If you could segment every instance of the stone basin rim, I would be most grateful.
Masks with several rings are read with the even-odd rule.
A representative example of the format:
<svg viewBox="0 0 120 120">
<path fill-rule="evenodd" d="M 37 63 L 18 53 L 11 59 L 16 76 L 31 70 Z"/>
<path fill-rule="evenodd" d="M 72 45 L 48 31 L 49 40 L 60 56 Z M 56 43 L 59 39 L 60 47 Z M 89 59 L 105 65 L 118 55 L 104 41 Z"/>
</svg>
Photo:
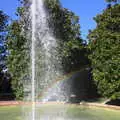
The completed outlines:
<svg viewBox="0 0 120 120">
<path fill-rule="evenodd" d="M 120 106 L 110 105 L 99 103 L 91 103 L 87 102 L 81 103 L 76 103 L 78 104 L 73 103 L 59 102 L 35 102 L 36 104 L 47 105 L 57 105 L 61 104 L 68 105 L 80 106 L 93 107 L 104 108 L 116 110 L 120 110 Z M 0 101 L 0 107 L 5 106 L 14 106 L 25 105 L 29 105 L 34 104 L 32 102 L 28 102 L 18 101 Z"/>
</svg>

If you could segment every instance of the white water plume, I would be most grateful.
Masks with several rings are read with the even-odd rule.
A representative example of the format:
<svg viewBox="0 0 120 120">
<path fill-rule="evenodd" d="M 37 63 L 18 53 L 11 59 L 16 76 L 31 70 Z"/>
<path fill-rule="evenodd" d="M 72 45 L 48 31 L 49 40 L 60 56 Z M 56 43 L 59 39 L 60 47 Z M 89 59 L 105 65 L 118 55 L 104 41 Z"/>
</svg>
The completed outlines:
<svg viewBox="0 0 120 120">
<path fill-rule="evenodd" d="M 49 19 L 49 15 L 48 12 L 47 12 L 44 4 L 44 0 L 26 0 L 30 2 L 30 6 L 28 7 L 29 9 L 27 15 L 31 19 L 27 22 L 31 22 L 29 27 L 30 27 L 27 34 L 32 37 L 28 39 L 32 40 L 31 41 L 31 70 L 30 72 L 31 76 L 31 80 L 25 83 L 24 86 L 25 91 L 24 101 L 32 103 L 31 107 L 29 109 L 29 106 L 23 106 L 23 119 L 28 120 L 39 120 L 40 118 L 37 108 L 38 107 L 37 102 L 41 102 L 45 100 L 46 102 L 50 100 L 47 100 L 48 96 L 45 97 L 47 98 L 42 97 L 42 95 L 47 88 L 53 83 L 55 82 L 58 77 L 62 75 L 62 69 L 61 62 L 59 57 L 59 53 L 57 49 L 58 47 L 57 40 L 54 36 L 51 27 L 50 29 L 48 23 Z M 52 91 L 52 93 L 53 93 L 57 91 Z M 59 94 L 58 97 L 60 97 Z"/>
</svg>

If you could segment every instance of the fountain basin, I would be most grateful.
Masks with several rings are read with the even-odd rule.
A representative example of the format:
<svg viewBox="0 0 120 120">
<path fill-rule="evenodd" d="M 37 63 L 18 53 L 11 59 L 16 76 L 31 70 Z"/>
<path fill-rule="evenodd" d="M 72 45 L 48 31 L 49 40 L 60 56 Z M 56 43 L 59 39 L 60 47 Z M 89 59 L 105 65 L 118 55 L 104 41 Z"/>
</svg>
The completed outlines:
<svg viewBox="0 0 120 120">
<path fill-rule="evenodd" d="M 34 120 L 120 120 L 120 110 L 115 110 L 107 108 L 103 108 L 94 106 L 90 107 L 86 105 L 76 105 L 72 104 L 56 103 L 50 103 L 51 102 L 47 103 L 41 104 L 36 105 L 36 108 L 39 116 L 36 116 L 38 117 Z M 22 114 L 21 107 L 24 107 L 20 105 L 16 105 L 18 106 L 1 106 L 0 109 L 0 119 L 3 120 L 23 120 L 22 118 Z M 30 107 L 29 105 L 28 108 Z M 29 109 L 28 110 L 29 112 Z"/>
</svg>

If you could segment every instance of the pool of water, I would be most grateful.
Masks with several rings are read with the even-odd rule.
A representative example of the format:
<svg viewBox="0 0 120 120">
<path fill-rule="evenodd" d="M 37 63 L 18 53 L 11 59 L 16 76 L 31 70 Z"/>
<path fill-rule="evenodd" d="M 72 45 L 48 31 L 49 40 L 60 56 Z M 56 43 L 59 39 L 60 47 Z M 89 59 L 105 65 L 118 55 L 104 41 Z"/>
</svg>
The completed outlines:
<svg viewBox="0 0 120 120">
<path fill-rule="evenodd" d="M 119 110 L 115 110 L 99 108 L 94 107 L 90 108 L 86 107 L 87 106 L 71 105 L 65 105 L 57 104 L 59 105 L 53 104 L 46 104 L 42 105 L 38 105 L 36 111 L 38 112 L 37 116 L 35 120 L 120 120 L 120 112 Z M 0 120 L 24 120 L 23 114 L 22 112 L 22 108 L 19 106 L 10 106 L 6 107 L 0 107 Z M 26 112 L 27 114 L 27 111 Z"/>
</svg>

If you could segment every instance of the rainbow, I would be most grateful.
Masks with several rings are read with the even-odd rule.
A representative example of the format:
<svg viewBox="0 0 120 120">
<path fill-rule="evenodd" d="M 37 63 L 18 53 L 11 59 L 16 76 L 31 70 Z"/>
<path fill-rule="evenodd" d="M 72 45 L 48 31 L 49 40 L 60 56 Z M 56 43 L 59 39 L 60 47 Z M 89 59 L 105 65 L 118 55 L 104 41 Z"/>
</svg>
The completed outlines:
<svg viewBox="0 0 120 120">
<path fill-rule="evenodd" d="M 49 88 L 53 88 L 51 87 L 53 86 L 59 82 L 64 81 L 76 74 L 80 72 L 85 70 L 85 69 L 89 67 L 87 64 L 85 67 L 84 65 L 84 68 L 77 70 L 67 73 L 62 76 L 59 77 L 53 82 L 49 85 L 48 86 L 48 87 L 43 90 L 45 92 L 43 92 L 37 96 L 37 99 L 39 99 L 43 97 L 44 93 L 48 91 Z"/>
</svg>

